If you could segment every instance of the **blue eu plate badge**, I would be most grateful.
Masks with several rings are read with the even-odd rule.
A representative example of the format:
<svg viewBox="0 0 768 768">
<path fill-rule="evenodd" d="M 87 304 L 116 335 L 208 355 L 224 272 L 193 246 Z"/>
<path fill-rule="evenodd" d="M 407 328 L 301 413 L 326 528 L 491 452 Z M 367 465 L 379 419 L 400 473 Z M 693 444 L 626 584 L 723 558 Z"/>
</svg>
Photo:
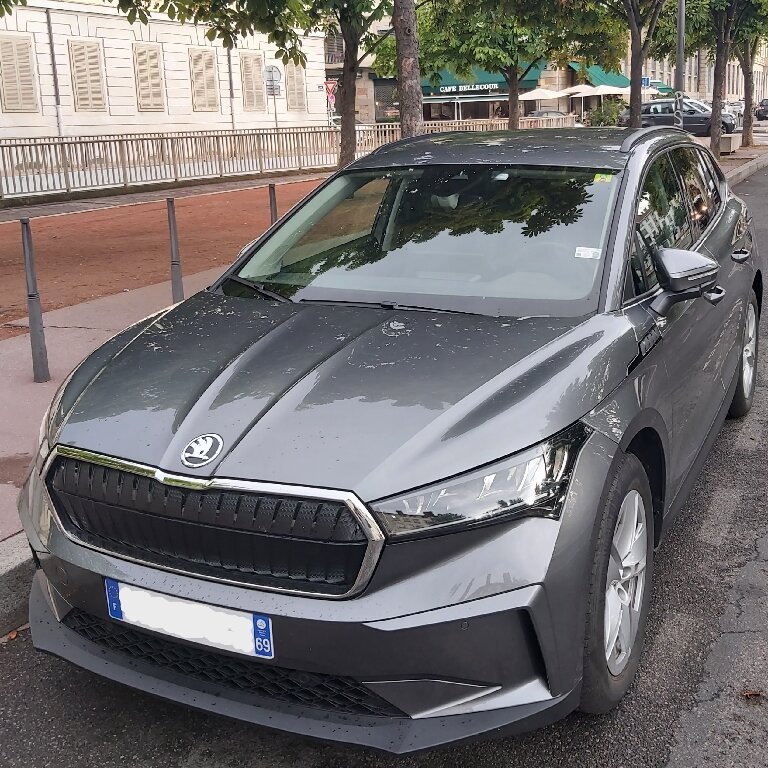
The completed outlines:
<svg viewBox="0 0 768 768">
<path fill-rule="evenodd" d="M 254 640 L 254 652 L 256 656 L 267 659 L 274 659 L 274 647 L 272 633 L 272 625 L 270 617 L 263 615 L 253 614 Z"/>
</svg>

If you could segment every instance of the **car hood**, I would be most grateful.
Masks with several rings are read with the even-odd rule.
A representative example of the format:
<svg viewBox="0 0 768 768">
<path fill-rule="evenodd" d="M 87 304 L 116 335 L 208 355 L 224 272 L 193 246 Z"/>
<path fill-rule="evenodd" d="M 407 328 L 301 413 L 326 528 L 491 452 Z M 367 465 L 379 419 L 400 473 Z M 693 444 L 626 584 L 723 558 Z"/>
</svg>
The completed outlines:
<svg viewBox="0 0 768 768">
<path fill-rule="evenodd" d="M 170 473 L 267 481 L 351 490 L 367 501 L 448 477 L 497 459 L 542 440 L 583 416 L 619 384 L 638 350 L 631 324 L 623 317 L 599 315 L 586 319 L 512 318 L 343 306 L 300 305 L 231 297 L 204 291 L 106 345 L 84 364 L 65 390 L 59 443 L 159 467 Z M 213 463 L 191 470 L 181 463 L 181 452 L 190 439 L 211 432 L 223 438 L 223 450 Z"/>
</svg>

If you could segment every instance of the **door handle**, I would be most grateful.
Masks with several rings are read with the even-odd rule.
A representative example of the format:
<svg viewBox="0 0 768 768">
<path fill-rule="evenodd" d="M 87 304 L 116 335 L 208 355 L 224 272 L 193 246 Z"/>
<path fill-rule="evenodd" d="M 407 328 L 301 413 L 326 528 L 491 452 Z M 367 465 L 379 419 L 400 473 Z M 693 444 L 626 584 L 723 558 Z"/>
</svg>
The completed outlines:
<svg viewBox="0 0 768 768">
<path fill-rule="evenodd" d="M 721 285 L 716 285 L 711 289 L 703 293 L 702 297 L 712 305 L 716 305 L 720 303 L 724 297 L 726 293 L 725 289 Z"/>
<path fill-rule="evenodd" d="M 748 260 L 751 255 L 751 251 L 745 248 L 741 248 L 733 251 L 731 257 L 735 262 L 740 264 L 744 263 Z"/>
</svg>

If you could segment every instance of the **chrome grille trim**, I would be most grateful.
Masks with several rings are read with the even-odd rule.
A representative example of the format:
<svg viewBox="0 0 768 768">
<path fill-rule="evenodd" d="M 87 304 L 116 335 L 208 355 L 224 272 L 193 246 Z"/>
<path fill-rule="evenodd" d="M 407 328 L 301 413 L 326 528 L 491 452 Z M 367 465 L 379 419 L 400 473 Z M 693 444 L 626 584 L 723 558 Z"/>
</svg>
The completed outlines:
<svg viewBox="0 0 768 768">
<path fill-rule="evenodd" d="M 158 468 L 139 463 L 64 445 L 55 445 L 47 457 L 41 473 L 44 500 L 48 505 L 59 531 L 74 543 L 109 556 L 139 564 L 147 567 L 176 573 L 194 578 L 235 585 L 243 588 L 331 600 L 346 599 L 360 593 L 368 584 L 380 557 L 385 541 L 384 534 L 365 504 L 352 492 L 306 486 L 222 478 L 199 478 L 168 473 Z M 52 464 L 58 455 L 152 478 L 161 484 L 195 490 L 223 490 L 259 493 L 332 501 L 345 504 L 362 528 L 368 540 L 366 552 L 355 582 L 347 592 L 336 595 L 319 593 L 306 590 L 248 584 L 240 580 L 213 576 L 179 568 L 171 567 L 114 552 L 86 542 L 75 536 L 61 523 L 55 506 L 49 496 L 46 481 Z"/>
</svg>

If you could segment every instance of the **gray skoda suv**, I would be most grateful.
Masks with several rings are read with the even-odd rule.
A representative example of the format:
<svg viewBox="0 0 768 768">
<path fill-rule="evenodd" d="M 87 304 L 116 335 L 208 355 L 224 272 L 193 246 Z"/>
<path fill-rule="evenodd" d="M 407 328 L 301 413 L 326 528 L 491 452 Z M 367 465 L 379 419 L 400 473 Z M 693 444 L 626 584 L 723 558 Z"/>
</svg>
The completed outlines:
<svg viewBox="0 0 768 768">
<path fill-rule="evenodd" d="M 127 329 L 90 355 L 61 386 L 42 425 L 36 459 L 20 497 L 19 510 L 38 566 L 30 595 L 30 619 L 34 646 L 111 679 L 171 700 L 300 734 L 404 753 L 486 733 L 513 733 L 546 724 L 573 710 L 604 712 L 618 704 L 637 672 L 644 641 L 655 551 L 684 501 L 722 421 L 747 414 L 753 400 L 763 277 L 747 209 L 730 191 L 712 154 L 672 128 L 436 134 L 389 144 L 334 175 L 242 253 L 210 288 Z"/>
</svg>

